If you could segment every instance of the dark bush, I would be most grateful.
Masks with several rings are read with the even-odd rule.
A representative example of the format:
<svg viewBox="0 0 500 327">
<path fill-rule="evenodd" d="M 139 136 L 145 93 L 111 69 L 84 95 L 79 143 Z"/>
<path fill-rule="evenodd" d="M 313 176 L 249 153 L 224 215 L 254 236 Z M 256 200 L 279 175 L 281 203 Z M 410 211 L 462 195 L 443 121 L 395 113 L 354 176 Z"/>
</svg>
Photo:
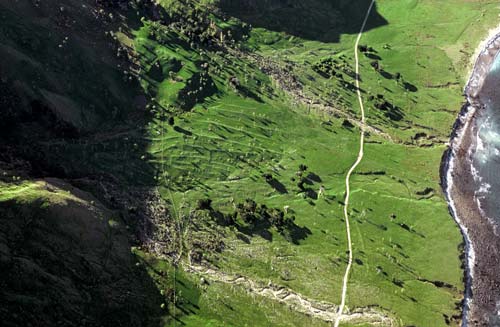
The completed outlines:
<svg viewBox="0 0 500 327">
<path fill-rule="evenodd" d="M 212 200 L 208 198 L 204 198 L 206 199 L 199 199 L 197 205 L 197 209 L 200 210 L 210 210 L 212 209 L 211 204 L 212 204 Z"/>
</svg>

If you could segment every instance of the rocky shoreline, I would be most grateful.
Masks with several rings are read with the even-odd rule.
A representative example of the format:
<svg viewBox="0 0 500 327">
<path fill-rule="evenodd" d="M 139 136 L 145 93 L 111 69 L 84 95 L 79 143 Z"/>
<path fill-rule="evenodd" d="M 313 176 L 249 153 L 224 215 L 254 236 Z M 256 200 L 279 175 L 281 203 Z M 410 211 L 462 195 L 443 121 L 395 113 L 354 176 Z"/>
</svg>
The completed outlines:
<svg viewBox="0 0 500 327">
<path fill-rule="evenodd" d="M 475 122 L 477 117 L 483 109 L 483 105 L 481 101 L 481 92 L 488 92 L 483 90 L 484 81 L 497 54 L 500 50 L 500 30 L 496 29 L 480 46 L 480 50 L 473 71 L 465 89 L 465 94 L 468 100 L 464 106 L 454 127 L 449 148 L 444 154 L 441 169 L 442 185 L 448 199 L 451 213 L 461 229 L 465 242 L 465 258 L 466 267 L 465 271 L 466 289 L 464 301 L 462 326 L 500 326 L 500 321 L 498 315 L 500 299 L 500 240 L 495 234 L 494 229 L 489 220 L 482 216 L 481 211 L 475 197 L 477 186 L 472 171 L 472 157 L 476 144 L 477 130 Z"/>
</svg>

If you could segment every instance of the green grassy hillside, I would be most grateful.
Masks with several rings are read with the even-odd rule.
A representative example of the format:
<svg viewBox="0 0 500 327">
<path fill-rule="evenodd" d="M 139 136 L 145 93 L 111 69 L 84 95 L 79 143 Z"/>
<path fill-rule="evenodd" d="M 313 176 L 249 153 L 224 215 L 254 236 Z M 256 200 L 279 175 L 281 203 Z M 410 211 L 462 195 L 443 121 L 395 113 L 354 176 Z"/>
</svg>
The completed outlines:
<svg viewBox="0 0 500 327">
<path fill-rule="evenodd" d="M 154 285 L 155 309 L 150 325 L 173 326 L 326 326 L 331 322 L 317 314 L 305 315 L 294 304 L 257 293 L 254 289 L 230 282 L 229 276 L 239 276 L 262 286 L 285 287 L 311 300 L 339 305 L 347 252 L 343 207 L 345 175 L 357 156 L 359 142 L 359 113 L 354 84 L 354 41 L 370 1 L 310 1 L 159 1 L 157 5 L 139 1 L 85 2 L 86 8 L 68 0 L 57 10 L 47 4 L 10 6 L 0 1 L 2 53 L 2 121 L 19 128 L 3 129 L 1 167 L 0 201 L 10 201 L 12 191 L 43 199 L 28 183 L 36 177 L 56 176 L 95 195 L 128 231 L 133 254 Z M 349 284 L 347 303 L 350 312 L 365 311 L 361 318 L 343 325 L 370 326 L 367 308 L 388 317 L 397 326 L 459 326 L 463 294 L 462 237 L 450 216 L 439 183 L 439 164 L 453 123 L 463 100 L 461 92 L 474 49 L 499 13 L 499 5 L 480 1 L 384 1 L 376 4 L 361 42 L 361 90 L 367 109 L 367 141 L 364 160 L 353 175 L 350 212 L 355 260 Z M 194 267 L 208 267 L 216 273 L 193 273 Z"/>
</svg>

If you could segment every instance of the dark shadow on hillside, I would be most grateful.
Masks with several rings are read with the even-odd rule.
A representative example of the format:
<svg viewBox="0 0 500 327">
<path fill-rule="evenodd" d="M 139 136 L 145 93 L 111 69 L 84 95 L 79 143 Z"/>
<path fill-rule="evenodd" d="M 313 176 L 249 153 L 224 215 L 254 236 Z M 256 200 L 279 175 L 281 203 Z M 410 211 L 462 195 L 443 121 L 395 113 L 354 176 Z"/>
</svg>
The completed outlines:
<svg viewBox="0 0 500 327">
<path fill-rule="evenodd" d="M 379 56 L 375 54 L 371 53 L 365 53 L 365 55 L 366 57 L 371 59 L 374 60 L 381 60 L 383 59 Z"/>
<path fill-rule="evenodd" d="M 412 233 L 413 234 L 417 235 L 422 238 L 426 238 L 426 237 L 423 233 L 416 231 L 413 227 L 408 225 L 405 223 L 394 223 L 397 225 L 408 232 Z"/>
<path fill-rule="evenodd" d="M 244 86 L 240 86 L 239 85 L 238 90 L 242 96 L 255 100 L 257 102 L 262 103 L 264 102 L 259 95 L 258 95 L 254 92 L 253 92 L 248 88 Z"/>
<path fill-rule="evenodd" d="M 189 316 L 198 314 L 200 310 L 199 302 L 204 286 L 209 285 L 208 281 L 204 281 L 201 285 L 194 283 L 193 281 L 186 277 L 183 270 L 174 266 L 167 272 L 154 265 L 159 262 L 154 258 L 146 258 L 148 259 L 139 258 L 141 265 L 147 266 L 149 271 L 158 279 L 162 279 L 169 275 L 170 275 L 168 286 L 164 284 L 163 297 L 170 304 L 164 308 L 164 314 L 168 315 L 168 320 L 172 323 L 174 319 L 175 321 L 174 325 L 181 326 L 186 326 L 187 324 L 184 320 L 189 320 Z"/>
<path fill-rule="evenodd" d="M 5 236 L 0 239 L 0 270 L 2 271 L 0 299 L 0 316 L 4 326 L 124 326 L 137 327 L 157 324 L 162 313 L 159 305 L 164 301 L 154 282 L 143 266 L 136 264 L 137 259 L 130 251 L 130 244 L 124 227 L 119 225 L 109 225 L 107 219 L 100 219 L 106 212 L 101 211 L 101 205 L 87 206 L 75 201 L 70 201 L 64 206 L 47 206 L 42 200 L 27 204 L 13 201 L 0 202 L 0 235 Z"/>
<path fill-rule="evenodd" d="M 314 189 L 310 188 L 306 188 L 305 191 L 306 196 L 311 199 L 316 200 L 318 199 L 318 194 Z"/>
<path fill-rule="evenodd" d="M 238 232 L 243 233 L 237 237 L 249 245 L 250 240 L 243 235 L 245 235 L 250 237 L 259 236 L 268 241 L 271 242 L 273 241 L 273 235 L 270 230 L 272 226 L 269 222 L 264 220 L 262 220 L 250 225 L 236 225 Z M 308 236 L 312 234 L 311 230 L 305 226 L 301 227 L 294 223 L 289 223 L 279 231 L 279 234 L 289 242 L 296 245 L 300 244 L 300 241 L 305 240 Z"/>
<path fill-rule="evenodd" d="M 220 6 L 223 11 L 248 23 L 255 27 L 261 27 L 273 31 L 282 32 L 305 39 L 326 42 L 338 42 L 341 34 L 357 34 L 360 29 L 371 0 L 359 0 L 355 1 L 345 0 L 334 1 L 330 0 L 309 0 L 305 1 L 297 0 L 221 0 Z M 369 30 L 389 23 L 378 13 L 375 4 L 365 29 Z"/>
<path fill-rule="evenodd" d="M 36 7 L 33 2 L 0 0 L 0 15 L 4 17 L 0 31 L 0 43 L 9 45 L 0 49 L 0 164 L 1 178 L 17 176 L 28 179 L 57 177 L 93 194 L 109 209 L 97 218 L 85 207 L 66 207 L 62 204 L 49 212 L 44 211 L 45 204 L 32 208 L 28 204 L 0 203 L 0 236 L 0 248 L 10 251 L 6 262 L 0 253 L 1 288 L 0 301 L 4 305 L 0 306 L 0 317 L 7 326 L 84 326 L 146 326 L 162 314 L 160 307 L 162 300 L 159 291 L 143 267 L 137 266 L 129 246 L 140 244 L 148 230 L 149 190 L 156 184 L 155 167 L 148 163 L 149 142 L 145 129 L 152 116 L 145 111 L 147 98 L 136 79 L 124 77 L 123 69 L 131 63 L 122 56 L 117 56 L 118 44 L 103 31 L 118 30 L 119 21 L 93 15 L 100 10 L 93 0 L 67 0 L 56 6 L 54 1 L 40 1 Z M 115 233 L 110 227 L 110 218 L 128 227 Z"/>
<path fill-rule="evenodd" d="M 295 224 L 292 224 L 287 231 L 288 233 L 283 236 L 289 241 L 296 245 L 300 245 L 300 241 L 305 240 L 308 236 L 312 234 L 311 230 L 305 226 L 301 227 Z"/>
<path fill-rule="evenodd" d="M 174 126 L 174 130 L 179 133 L 181 133 L 187 136 L 192 136 L 192 132 L 189 131 L 183 128 L 178 126 Z"/>
<path fill-rule="evenodd" d="M 273 229 L 285 239 L 293 244 L 297 244 L 313 233 L 305 226 L 301 227 L 295 223 L 295 216 L 291 215 L 287 215 L 284 211 L 274 208 L 269 208 L 264 205 L 258 205 L 252 199 L 248 199 L 243 203 L 236 204 L 236 212 L 233 214 L 225 215 L 217 211 L 211 210 L 211 215 L 217 223 L 226 226 L 232 225 L 237 229 L 240 234 L 239 238 L 246 243 L 250 243 L 250 237 L 259 236 L 270 242 L 273 242 Z"/>
<path fill-rule="evenodd" d="M 104 18 L 97 20 L 92 11 L 94 1 L 65 1 L 65 11 L 54 16 L 54 6 L 49 2 L 41 2 L 35 11 L 31 3 L 0 1 L 0 13 L 5 17 L 0 34 L 1 42 L 9 45 L 13 50 L 8 53 L 1 49 L 0 76 L 0 151 L 5 154 L 0 159 L 14 170 L 21 168 L 31 177 L 56 177 L 70 179 L 88 178 L 135 185 L 154 185 L 154 167 L 143 157 L 149 145 L 143 130 L 151 118 L 145 111 L 147 98 L 136 79 L 123 79 L 123 67 L 128 67 L 129 62 L 123 57 L 116 56 L 118 44 L 102 32 L 108 29 L 118 29 L 119 22 L 106 22 Z M 79 22 L 66 31 L 58 29 L 61 21 L 74 21 L 76 16 Z M 45 21 L 43 29 L 37 25 L 36 21 Z M 28 47 L 26 40 L 38 40 Z M 22 160 L 30 164 L 16 167 Z M 71 37 L 64 38 L 68 35 L 78 35 L 78 41 Z"/>
<path fill-rule="evenodd" d="M 264 220 L 260 220 L 250 225 L 236 225 L 238 231 L 241 233 L 250 237 L 259 236 L 266 240 L 270 242 L 273 240 L 273 234 L 268 230 L 272 227 L 269 221 Z"/>
<path fill-rule="evenodd" d="M 285 185 L 275 178 L 274 178 L 267 182 L 273 189 L 274 189 L 281 194 L 287 194 L 288 192 Z"/>
<path fill-rule="evenodd" d="M 307 179 L 312 181 L 315 182 L 319 183 L 323 181 L 322 180 L 320 176 L 312 172 L 309 172 L 307 176 Z"/>
</svg>

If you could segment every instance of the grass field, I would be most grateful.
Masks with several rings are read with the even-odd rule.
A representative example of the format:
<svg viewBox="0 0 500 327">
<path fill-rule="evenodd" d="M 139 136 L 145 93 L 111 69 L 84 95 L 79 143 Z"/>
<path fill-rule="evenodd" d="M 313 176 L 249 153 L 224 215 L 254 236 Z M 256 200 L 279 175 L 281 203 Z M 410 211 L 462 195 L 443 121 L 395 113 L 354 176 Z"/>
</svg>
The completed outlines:
<svg viewBox="0 0 500 327">
<path fill-rule="evenodd" d="M 364 160 L 353 178 L 352 210 L 355 264 L 349 285 L 348 308 L 377 306 L 390 312 L 400 325 L 445 326 L 447 320 L 457 325 L 463 289 L 460 255 L 462 242 L 458 229 L 450 218 L 439 185 L 439 163 L 453 122 L 462 102 L 461 89 L 467 71 L 468 59 L 492 19 L 498 15 L 498 5 L 478 2 L 385 1 L 378 4 L 377 11 L 387 21 L 385 25 L 368 30 L 361 42 L 374 48 L 384 71 L 393 76 L 397 71 L 403 76 L 401 81 L 385 77 L 370 66 L 372 59 L 364 56 L 361 63 L 362 87 L 368 108 L 368 123 L 391 135 L 394 143 L 373 135 L 369 136 Z M 216 80 L 219 94 L 176 120 L 176 125 L 186 132 L 179 132 L 162 122 L 156 122 L 155 128 L 162 130 L 161 137 L 152 137 L 150 151 L 166 180 L 164 195 L 178 206 L 177 211 L 187 214 L 199 198 L 211 198 L 215 209 L 226 214 L 233 212 L 233 205 L 251 197 L 259 204 L 279 208 L 289 206 L 301 231 L 293 243 L 275 231 L 248 227 L 239 219 L 236 227 L 225 228 L 225 249 L 221 254 L 205 253 L 206 257 L 222 271 L 287 286 L 309 297 L 334 303 L 340 300 L 341 277 L 345 268 L 346 254 L 345 230 L 341 213 L 344 188 L 343 179 L 357 152 L 358 130 L 342 127 L 342 120 L 319 113 L 308 114 L 305 107 L 291 107 L 281 92 L 271 98 L 263 94 L 261 102 L 236 96 L 224 86 L 224 79 Z M 345 110 L 355 116 L 357 111 L 352 90 L 344 87 L 341 80 L 324 78 L 312 69 L 313 63 L 328 58 L 340 59 L 343 55 L 352 70 L 354 34 L 341 34 L 338 42 L 325 43 L 311 39 L 292 38 L 284 33 L 257 28 L 250 33 L 249 46 L 279 62 L 292 61 L 308 91 L 343 99 Z M 298 191 L 296 183 L 292 182 L 300 164 L 305 164 L 318 181 L 310 180 L 311 199 Z M 369 96 L 379 94 L 401 110 L 399 118 L 393 119 L 373 106 Z M 255 67 L 235 65 L 231 74 L 242 76 Z M 280 189 L 274 188 L 262 178 L 268 172 L 282 185 Z M 326 188 L 325 197 L 315 199 L 321 184 Z M 255 71 L 253 81 L 262 78 L 263 84 L 268 82 Z M 188 324 L 198 325 L 191 318 L 186 318 Z M 444 9 L 448 14 L 444 20 L 440 16 Z M 250 84 L 249 89 L 260 91 Z"/>
<path fill-rule="evenodd" d="M 226 251 L 211 260 L 224 271 L 246 275 L 258 280 L 268 280 L 289 287 L 315 299 L 333 302 L 340 297 L 341 278 L 346 258 L 345 249 L 345 232 L 341 216 L 343 191 L 343 177 L 354 157 L 356 131 L 347 130 L 335 122 L 325 128 L 320 118 L 307 117 L 280 106 L 265 108 L 265 106 L 245 107 L 245 102 L 237 98 L 232 100 L 224 99 L 224 106 L 216 103 L 201 114 L 194 113 L 180 126 L 193 131 L 193 137 L 186 140 L 180 136 L 177 146 L 169 147 L 164 154 L 168 176 L 176 177 L 179 172 L 189 170 L 186 179 L 181 178 L 173 203 L 194 204 L 198 198 L 208 197 L 214 200 L 214 207 L 226 213 L 232 212 L 232 201 L 241 202 L 248 197 L 269 207 L 281 208 L 287 204 L 294 212 L 296 225 L 307 230 L 294 245 L 273 230 L 271 235 L 258 236 L 263 231 L 238 228 L 226 232 Z M 422 312 L 414 309 L 416 305 L 423 304 L 433 307 L 425 323 L 441 320 L 442 314 L 453 315 L 462 289 L 458 246 L 461 241 L 458 231 L 449 219 L 446 205 L 439 195 L 437 167 L 443 147 L 421 148 L 392 144 L 367 144 L 366 158 L 354 179 L 352 216 L 354 220 L 355 257 L 358 263 L 354 269 L 349 296 L 349 307 L 362 307 L 375 305 L 399 313 L 412 322 L 423 321 Z M 321 183 L 326 189 L 326 198 L 308 199 L 297 193 L 297 186 L 290 181 L 300 164 L 304 164 L 322 181 L 313 183 L 310 188 L 317 192 Z M 263 115 L 278 126 L 267 138 L 259 128 L 249 128 L 258 116 Z M 272 172 L 288 192 L 282 195 L 261 178 L 264 172 Z M 206 132 L 195 127 L 213 119 L 212 138 L 219 141 L 205 145 Z M 417 279 L 443 282 L 453 285 L 452 289 L 441 289 Z M 415 193 L 432 187 L 437 195 L 425 200 Z M 182 193 L 182 186 L 191 184 L 194 179 L 201 185 Z M 183 208 L 186 214 L 193 209 L 192 204 Z M 395 280 L 404 281 L 404 287 L 396 286 Z M 407 224 L 412 230 L 406 230 L 398 224 Z M 226 130 L 222 126 L 231 126 L 236 131 Z M 241 163 L 237 156 L 243 156 L 245 162 Z"/>
<path fill-rule="evenodd" d="M 69 143 L 46 142 L 46 155 L 70 176 L 75 172 L 97 174 L 104 171 L 123 180 L 125 185 L 155 185 L 166 202 L 175 225 L 179 268 L 173 268 L 171 255 L 158 258 L 137 248 L 133 250 L 165 300 L 163 326 L 328 326 L 327 322 L 293 311 L 288 307 L 254 294 L 245 288 L 217 282 L 202 283 L 199 276 L 182 270 L 195 254 L 220 272 L 287 287 L 308 298 L 336 304 L 340 302 L 342 278 L 347 260 L 347 244 L 343 217 L 344 179 L 358 152 L 359 130 L 340 117 L 298 103 L 247 57 L 190 42 L 184 30 L 162 26 L 157 20 L 138 18 L 112 35 L 133 55 L 134 75 L 147 98 L 148 121 L 127 122 L 134 132 L 106 134 L 106 123 L 95 140 Z M 347 305 L 350 310 L 370 307 L 387 313 L 398 326 L 459 326 L 464 284 L 460 257 L 463 253 L 461 234 L 449 214 L 439 183 L 439 166 L 452 126 L 463 101 L 462 90 L 474 49 L 500 13 L 499 4 L 487 1 L 443 0 L 386 0 L 379 2 L 360 43 L 372 48 L 361 56 L 361 89 L 367 109 L 367 123 L 381 132 L 367 134 L 364 159 L 352 177 L 350 211 L 355 261 L 349 283 Z M 330 103 L 353 119 L 360 116 L 353 86 L 354 42 L 368 2 L 330 4 L 317 0 L 306 5 L 297 1 L 285 8 L 277 4 L 266 11 L 248 11 L 243 7 L 221 6 L 232 17 L 223 18 L 219 11 L 209 12 L 207 30 L 220 39 L 239 35 L 229 47 L 246 49 L 271 60 L 285 71 L 290 70 L 311 99 Z M 257 209 L 272 215 L 279 211 L 288 223 L 283 231 L 262 217 L 248 223 L 241 208 L 251 205 L 247 199 L 253 200 Z M 12 186 L 0 184 L 0 202 L 18 192 L 43 197 L 45 193 L 34 183 Z M 178 0 L 161 1 L 167 12 L 183 12 Z M 133 87 L 115 93 L 114 97 L 132 102 Z M 105 105 L 100 103 L 96 111 L 100 120 L 106 120 Z M 194 12 L 208 10 L 211 0 L 195 6 Z M 210 210 L 199 207 L 202 199 L 211 199 Z M 86 85 L 78 93 L 87 101 Z M 82 72 L 83 78 L 90 79 L 90 72 Z M 113 121 L 123 121 L 126 112 Z M 286 27 L 282 16 L 289 17 Z"/>
</svg>

